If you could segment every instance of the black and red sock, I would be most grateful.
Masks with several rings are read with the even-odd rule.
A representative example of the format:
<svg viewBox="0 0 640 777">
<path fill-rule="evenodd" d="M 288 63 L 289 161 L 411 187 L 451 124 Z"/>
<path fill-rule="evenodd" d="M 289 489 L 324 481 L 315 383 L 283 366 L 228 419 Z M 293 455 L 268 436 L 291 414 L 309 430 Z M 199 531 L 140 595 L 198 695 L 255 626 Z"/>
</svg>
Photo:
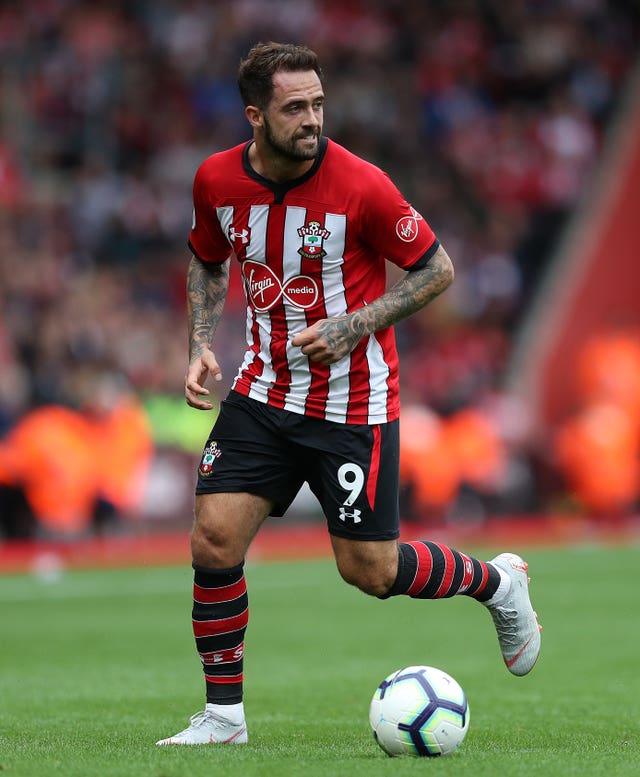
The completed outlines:
<svg viewBox="0 0 640 777">
<path fill-rule="evenodd" d="M 246 585 L 242 564 L 232 568 L 218 570 L 201 567 L 194 564 L 194 597 L 192 620 L 196 646 L 202 662 L 206 681 L 206 698 L 208 703 L 225 704 L 234 704 L 242 701 L 244 637 L 248 621 L 248 601 Z"/>
<path fill-rule="evenodd" d="M 403 594 L 414 598 L 427 599 L 447 598 L 456 595 L 466 595 L 481 601 L 486 601 L 491 598 L 497 589 L 500 582 L 500 574 L 493 566 L 440 543 L 429 541 L 415 541 L 399 543 L 399 555 L 398 574 L 395 582 L 384 598 Z"/>
</svg>

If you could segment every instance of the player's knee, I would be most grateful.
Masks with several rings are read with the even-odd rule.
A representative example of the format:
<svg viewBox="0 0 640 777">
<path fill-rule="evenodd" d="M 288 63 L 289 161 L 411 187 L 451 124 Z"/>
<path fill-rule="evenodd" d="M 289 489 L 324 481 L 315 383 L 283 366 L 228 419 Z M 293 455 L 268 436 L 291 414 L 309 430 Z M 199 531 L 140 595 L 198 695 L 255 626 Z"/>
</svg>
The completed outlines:
<svg viewBox="0 0 640 777">
<path fill-rule="evenodd" d="M 243 549 L 236 549 L 225 534 L 218 528 L 211 527 L 196 520 L 191 533 L 191 552 L 194 563 L 200 566 L 217 569 L 231 568 L 241 563 L 244 557 Z"/>
</svg>

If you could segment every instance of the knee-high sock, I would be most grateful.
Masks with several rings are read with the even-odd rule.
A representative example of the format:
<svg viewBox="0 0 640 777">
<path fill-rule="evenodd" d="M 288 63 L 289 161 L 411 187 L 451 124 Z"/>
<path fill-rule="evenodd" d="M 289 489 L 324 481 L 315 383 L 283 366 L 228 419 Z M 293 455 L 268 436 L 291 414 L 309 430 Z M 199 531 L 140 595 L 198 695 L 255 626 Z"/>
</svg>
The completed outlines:
<svg viewBox="0 0 640 777">
<path fill-rule="evenodd" d="M 206 698 L 208 703 L 233 704 L 242 701 L 244 637 L 248 621 L 248 601 L 246 585 L 242 564 L 232 568 L 218 570 L 201 567 L 194 564 L 194 597 L 192 620 L 196 646 L 202 662 L 206 681 Z"/>
<path fill-rule="evenodd" d="M 488 601 L 497 589 L 501 579 L 499 571 L 492 565 L 469 556 L 440 543 L 428 541 L 413 541 L 399 544 L 399 561 L 397 578 L 389 591 L 383 598 L 404 594 L 414 598 L 429 599 L 445 598 L 460 594 L 469 596 L 481 601 Z"/>
</svg>

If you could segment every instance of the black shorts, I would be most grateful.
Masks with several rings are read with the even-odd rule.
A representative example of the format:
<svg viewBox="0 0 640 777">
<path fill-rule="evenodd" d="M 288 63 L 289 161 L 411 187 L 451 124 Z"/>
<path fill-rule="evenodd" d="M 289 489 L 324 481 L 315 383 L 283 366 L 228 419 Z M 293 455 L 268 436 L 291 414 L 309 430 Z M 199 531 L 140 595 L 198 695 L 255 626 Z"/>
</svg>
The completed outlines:
<svg viewBox="0 0 640 777">
<path fill-rule="evenodd" d="M 275 503 L 270 515 L 283 516 L 305 481 L 318 499 L 327 520 L 329 532 L 336 536 L 361 540 L 389 540 L 399 537 L 398 489 L 399 485 L 399 421 L 375 425 L 355 425 L 330 422 L 275 408 L 232 391 L 221 404 L 220 412 L 209 437 L 198 469 L 197 494 L 239 492 L 261 495 Z"/>
</svg>

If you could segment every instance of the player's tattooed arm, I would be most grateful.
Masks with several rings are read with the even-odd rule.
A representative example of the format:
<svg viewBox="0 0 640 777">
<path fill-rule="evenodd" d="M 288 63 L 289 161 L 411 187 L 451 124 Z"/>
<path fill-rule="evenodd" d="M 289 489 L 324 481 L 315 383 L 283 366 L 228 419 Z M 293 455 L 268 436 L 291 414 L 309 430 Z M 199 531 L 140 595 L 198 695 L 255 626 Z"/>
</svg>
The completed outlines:
<svg viewBox="0 0 640 777">
<path fill-rule="evenodd" d="M 229 276 L 229 261 L 219 264 L 205 263 L 193 256 L 189 265 L 187 276 L 187 303 L 189 327 L 189 345 L 190 361 L 202 355 L 203 351 L 210 347 L 214 332 L 221 317 L 228 288 Z"/>
<path fill-rule="evenodd" d="M 386 293 L 368 305 L 357 310 L 346 317 L 349 326 L 358 340 L 367 335 L 396 323 L 421 309 L 442 293 L 453 282 L 454 274 L 452 262 L 443 247 L 439 246 L 436 252 L 424 268 L 408 273 Z"/>
<path fill-rule="evenodd" d="M 209 375 L 219 381 L 222 377 L 221 371 L 215 356 L 210 347 L 217 325 L 221 317 L 228 288 L 229 278 L 229 260 L 222 263 L 205 263 L 193 256 L 187 274 L 187 302 L 189 333 L 189 365 L 185 380 L 185 397 L 188 404 L 199 409 L 210 409 L 213 405 L 205 397 L 210 393 L 203 385 Z"/>
<path fill-rule="evenodd" d="M 454 277 L 453 265 L 444 248 L 440 246 L 424 268 L 408 273 L 386 293 L 369 304 L 343 317 L 324 319 L 296 335 L 291 343 L 302 347 L 302 351 L 313 360 L 326 364 L 333 363 L 351 352 L 362 338 L 374 332 L 392 325 L 423 308 L 450 285 Z"/>
</svg>

